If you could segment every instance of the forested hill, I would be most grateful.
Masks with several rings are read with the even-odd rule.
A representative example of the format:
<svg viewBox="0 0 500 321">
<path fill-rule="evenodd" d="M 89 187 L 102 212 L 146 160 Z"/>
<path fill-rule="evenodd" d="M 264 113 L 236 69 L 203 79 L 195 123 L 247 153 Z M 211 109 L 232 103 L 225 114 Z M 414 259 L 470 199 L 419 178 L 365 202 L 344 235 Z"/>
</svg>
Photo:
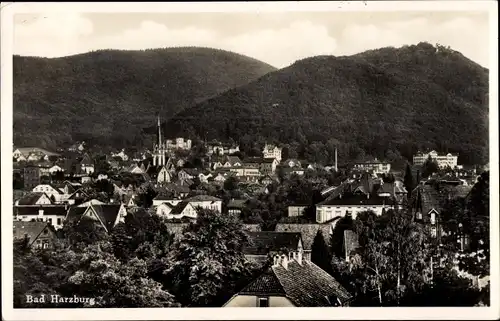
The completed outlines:
<svg viewBox="0 0 500 321">
<path fill-rule="evenodd" d="M 119 146 L 142 143 L 141 130 L 155 123 L 158 111 L 165 118 L 197 103 L 232 88 L 245 84 L 275 69 L 271 66 L 260 61 L 234 53 L 215 49 L 192 47 L 183 47 L 140 51 L 105 50 L 61 58 L 42 58 L 14 56 L 13 66 L 14 80 L 14 144 L 21 146 L 57 147 L 65 142 L 80 140 L 91 141 Z"/>
<path fill-rule="evenodd" d="M 173 134 L 184 132 L 197 135 L 202 138 L 232 138 L 246 145 L 262 144 L 265 140 L 286 143 L 293 155 L 317 155 L 318 160 L 331 161 L 333 146 L 339 146 L 339 158 L 346 161 L 369 155 L 388 158 L 409 157 L 419 149 L 431 148 L 443 152 L 458 152 L 462 163 L 485 163 L 488 158 L 488 70 L 469 60 L 459 53 L 447 48 L 421 43 L 416 45 L 399 48 L 385 48 L 345 57 L 320 56 L 303 59 L 288 67 L 265 75 L 249 84 L 226 92 L 181 112 L 168 122 L 166 129 Z"/>
</svg>

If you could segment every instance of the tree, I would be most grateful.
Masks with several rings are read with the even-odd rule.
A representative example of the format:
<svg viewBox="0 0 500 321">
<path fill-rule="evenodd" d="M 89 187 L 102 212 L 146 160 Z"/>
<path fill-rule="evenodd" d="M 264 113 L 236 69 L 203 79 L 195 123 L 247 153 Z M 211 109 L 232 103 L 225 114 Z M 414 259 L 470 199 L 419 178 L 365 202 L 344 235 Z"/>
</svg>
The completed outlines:
<svg viewBox="0 0 500 321">
<path fill-rule="evenodd" d="M 79 246 L 83 246 L 97 242 L 101 241 L 108 240 L 109 236 L 102 225 L 97 221 L 89 217 L 85 216 L 78 220 L 71 220 L 65 223 L 62 230 L 63 234 L 70 244 L 78 245 Z"/>
<path fill-rule="evenodd" d="M 181 303 L 188 306 L 219 306 L 227 300 L 246 281 L 246 277 L 250 274 L 250 268 L 244 257 L 242 250 L 248 241 L 248 237 L 244 231 L 241 222 L 233 216 L 224 215 L 211 210 L 199 209 L 197 221 L 189 224 L 180 239 L 174 243 L 171 253 L 167 262 L 168 267 L 165 273 L 165 281 Z"/>
<path fill-rule="evenodd" d="M 428 159 L 426 160 L 422 166 L 422 177 L 425 178 L 426 178 L 439 171 L 439 167 L 436 161 L 432 159 L 433 158 L 429 155 Z"/>
<path fill-rule="evenodd" d="M 404 178 L 404 185 L 406 189 L 410 194 L 413 189 L 414 185 L 412 172 L 411 169 L 410 164 L 407 163 L 406 166 Z"/>
<path fill-rule="evenodd" d="M 239 181 L 237 177 L 233 176 L 229 176 L 224 182 L 224 189 L 227 191 L 233 191 L 238 189 L 238 187 Z"/>
<path fill-rule="evenodd" d="M 361 261 L 349 267 L 350 272 L 358 275 L 357 279 L 353 281 L 353 285 L 356 289 L 355 292 L 365 297 L 361 300 L 370 302 L 370 299 L 375 297 L 380 306 L 395 305 L 401 305 L 402 299 L 408 294 L 418 292 L 427 282 L 426 276 L 429 269 L 430 253 L 425 244 L 425 233 L 413 220 L 411 214 L 404 210 L 391 210 L 378 218 L 374 213 L 368 212 L 359 213 L 354 223 L 355 231 L 358 236 L 360 247 L 358 253 Z"/>
<path fill-rule="evenodd" d="M 331 254 L 322 234 L 319 229 L 313 241 L 311 248 L 311 261 L 327 272 L 331 274 L 332 273 L 331 258 Z"/>
<path fill-rule="evenodd" d="M 158 195 L 157 191 L 154 188 L 151 183 L 143 183 L 139 188 L 137 192 L 137 198 L 136 204 L 141 207 L 147 208 L 151 207 L 153 203 L 153 199 Z"/>
<path fill-rule="evenodd" d="M 161 284 L 147 277 L 147 265 L 145 261 L 137 258 L 134 258 L 125 263 L 122 263 L 114 257 L 111 243 L 107 242 L 100 242 L 88 246 L 79 254 L 77 254 L 73 264 L 78 267 L 75 271 L 68 279 L 68 286 L 76 293 L 83 297 L 95 298 L 94 307 L 111 307 L 115 308 L 132 307 L 165 307 L 180 306 L 176 302 L 174 296 L 162 289 Z"/>
</svg>

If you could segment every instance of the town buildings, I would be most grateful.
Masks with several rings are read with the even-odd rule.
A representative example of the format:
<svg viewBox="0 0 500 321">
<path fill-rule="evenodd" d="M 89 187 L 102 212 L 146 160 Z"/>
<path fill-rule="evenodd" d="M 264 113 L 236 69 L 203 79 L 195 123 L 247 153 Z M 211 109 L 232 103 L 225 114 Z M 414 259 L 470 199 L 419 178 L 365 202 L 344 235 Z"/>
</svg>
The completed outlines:
<svg viewBox="0 0 500 321">
<path fill-rule="evenodd" d="M 444 155 L 440 155 L 434 150 L 428 153 L 422 153 L 420 152 L 413 156 L 413 166 L 421 166 L 430 158 L 438 164 L 439 168 L 443 168 L 448 167 L 452 168 L 452 169 L 457 167 L 458 155 L 454 155 L 450 153 Z"/>
</svg>

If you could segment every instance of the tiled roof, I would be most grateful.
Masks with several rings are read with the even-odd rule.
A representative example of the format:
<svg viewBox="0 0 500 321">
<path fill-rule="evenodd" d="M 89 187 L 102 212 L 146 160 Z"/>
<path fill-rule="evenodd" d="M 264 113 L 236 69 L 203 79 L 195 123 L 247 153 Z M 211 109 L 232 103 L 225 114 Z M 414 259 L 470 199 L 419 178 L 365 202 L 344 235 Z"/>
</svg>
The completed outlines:
<svg viewBox="0 0 500 321">
<path fill-rule="evenodd" d="M 18 205 L 36 205 L 36 202 L 46 193 L 40 192 L 30 192 L 22 197 L 18 202 Z"/>
<path fill-rule="evenodd" d="M 112 229 L 117 218 L 121 205 L 115 204 L 103 204 L 95 205 L 93 204 L 88 207 L 75 207 L 71 208 L 68 212 L 67 219 L 70 220 L 75 219 L 79 220 L 87 209 L 92 208 L 103 223 L 108 231 Z"/>
<path fill-rule="evenodd" d="M 269 296 L 273 295 L 280 296 L 286 296 L 286 293 L 278 278 L 271 268 L 261 275 L 255 280 L 244 288 L 239 294 L 244 295 L 260 295 Z"/>
<path fill-rule="evenodd" d="M 334 197 L 336 198 L 331 197 L 322 202 L 321 202 L 316 205 L 351 205 L 355 206 L 370 205 L 391 205 L 395 202 L 391 198 L 381 197 L 377 195 L 373 195 L 368 197 L 364 195 L 344 195 L 341 197 Z"/>
<path fill-rule="evenodd" d="M 67 212 L 67 208 L 63 205 L 64 206 L 56 205 L 46 205 L 44 206 L 15 206 L 13 207 L 13 211 L 14 215 L 24 216 L 27 215 L 37 215 L 39 214 L 39 210 L 43 210 L 43 215 L 55 215 L 66 216 Z"/>
<path fill-rule="evenodd" d="M 182 201 L 173 207 L 171 213 L 174 214 L 181 214 L 184 209 L 189 205 L 189 202 L 185 201 Z"/>
<path fill-rule="evenodd" d="M 303 260 L 301 265 L 295 260 L 290 260 L 286 269 L 280 265 L 273 265 L 267 272 L 263 274 L 241 291 L 240 294 L 251 295 L 284 295 L 298 307 L 320 307 L 339 306 L 338 299 L 342 305 L 349 301 L 353 297 L 350 293 L 336 281 L 333 277 L 310 261 Z"/>
<path fill-rule="evenodd" d="M 106 204 L 102 205 L 91 205 L 99 216 L 104 224 L 105 224 L 108 231 L 113 227 L 119 212 L 121 205 L 109 204 Z"/>
<path fill-rule="evenodd" d="M 232 165 L 236 163 L 240 163 L 241 164 L 242 162 L 238 156 L 227 156 L 226 158 L 227 162 L 228 162 Z"/>
<path fill-rule="evenodd" d="M 246 246 L 243 251 L 245 254 L 254 255 L 265 255 L 272 251 L 278 251 L 285 248 L 289 250 L 297 250 L 299 242 L 301 238 L 301 234 L 296 232 L 283 232 L 265 231 L 263 232 L 247 232 L 250 240 L 249 245 Z"/>
<path fill-rule="evenodd" d="M 217 201 L 221 201 L 221 199 L 208 195 L 196 195 L 185 200 L 188 202 L 195 202 L 210 201 L 214 202 Z"/>
<path fill-rule="evenodd" d="M 327 244 L 329 244 L 330 238 L 331 224 L 320 224 L 316 223 L 306 224 L 295 223 L 297 224 L 282 223 L 278 223 L 275 228 L 275 231 L 280 232 L 297 232 L 301 233 L 303 245 L 304 250 L 311 250 L 314 239 L 320 230 Z"/>
<path fill-rule="evenodd" d="M 25 235 L 29 237 L 31 243 L 35 241 L 45 228 L 50 228 L 48 222 L 35 222 L 13 221 L 13 237 L 16 239 L 24 239 Z"/>
</svg>

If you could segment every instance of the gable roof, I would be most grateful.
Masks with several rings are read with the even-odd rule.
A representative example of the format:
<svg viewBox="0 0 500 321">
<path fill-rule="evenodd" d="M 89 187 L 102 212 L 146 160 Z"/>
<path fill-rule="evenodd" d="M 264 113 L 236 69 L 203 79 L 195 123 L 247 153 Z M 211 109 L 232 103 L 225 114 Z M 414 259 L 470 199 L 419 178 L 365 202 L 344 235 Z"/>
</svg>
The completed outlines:
<svg viewBox="0 0 500 321">
<path fill-rule="evenodd" d="M 226 161 L 230 163 L 232 165 L 236 164 L 234 163 L 239 163 L 241 164 L 242 162 L 238 156 L 227 156 L 226 159 Z"/>
<path fill-rule="evenodd" d="M 243 253 L 251 255 L 265 255 L 272 251 L 279 251 L 280 249 L 297 250 L 299 243 L 301 239 L 301 234 L 296 232 L 285 232 L 265 231 L 261 231 L 255 232 L 250 231 L 246 232 L 249 237 L 250 241 L 248 245 L 243 249 Z"/>
<path fill-rule="evenodd" d="M 298 223 L 294 224 L 284 223 L 278 223 L 275 228 L 275 231 L 280 232 L 297 232 L 301 234 L 303 245 L 303 249 L 307 251 L 311 251 L 314 240 L 319 230 L 323 236 L 326 244 L 329 244 L 330 238 L 331 224 L 321 224 L 317 223 L 303 224 Z"/>
<path fill-rule="evenodd" d="M 352 296 L 343 286 L 338 283 L 336 279 L 310 261 L 303 260 L 301 265 L 295 260 L 290 260 L 286 269 L 280 265 L 273 266 L 242 290 L 238 294 L 249 295 L 280 295 L 285 296 L 298 307 L 325 307 L 338 305 L 337 298 L 343 304 L 351 300 Z"/>
<path fill-rule="evenodd" d="M 188 202 L 195 202 L 212 201 L 210 202 L 222 201 L 221 199 L 208 195 L 196 195 L 185 200 Z"/>
<path fill-rule="evenodd" d="M 183 201 L 179 203 L 172 208 L 171 214 L 181 214 L 187 206 L 190 206 L 189 202 L 185 201 Z"/>
<path fill-rule="evenodd" d="M 66 218 L 68 220 L 80 220 L 85 213 L 89 210 L 93 211 L 104 226 L 109 232 L 114 226 L 115 221 L 116 222 L 119 211 L 122 206 L 121 204 L 101 204 L 97 205 L 95 204 L 91 204 L 87 207 L 73 207 L 69 209 Z"/>
<path fill-rule="evenodd" d="M 26 236 L 29 237 L 30 243 L 31 245 L 45 229 L 51 229 L 50 224 L 46 222 L 33 222 L 17 221 L 13 221 L 13 235 L 14 239 L 22 239 Z"/>
<path fill-rule="evenodd" d="M 45 196 L 50 199 L 45 193 L 41 192 L 30 192 L 22 197 L 22 198 L 18 200 L 18 205 L 36 205 L 36 202 L 45 195 Z"/>
<path fill-rule="evenodd" d="M 80 163 L 82 165 L 92 165 L 94 164 L 92 160 L 88 154 L 85 154 L 81 160 Z"/>
</svg>

